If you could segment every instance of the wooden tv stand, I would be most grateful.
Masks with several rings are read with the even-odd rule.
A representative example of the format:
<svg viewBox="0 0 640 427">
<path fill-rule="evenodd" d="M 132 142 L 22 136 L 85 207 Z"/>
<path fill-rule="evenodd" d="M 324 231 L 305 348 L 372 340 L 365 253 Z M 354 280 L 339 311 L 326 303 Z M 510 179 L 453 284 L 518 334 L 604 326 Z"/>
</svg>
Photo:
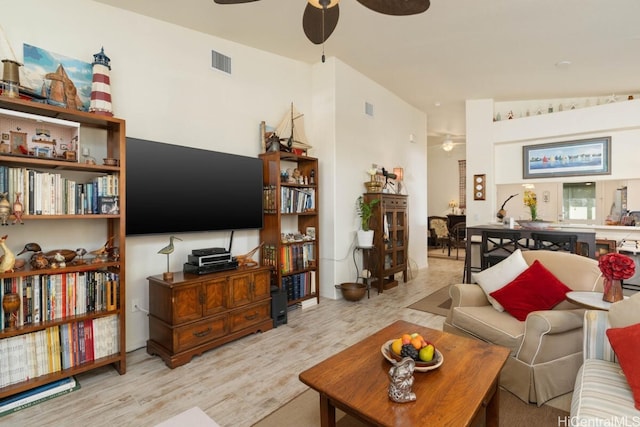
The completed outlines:
<svg viewBox="0 0 640 427">
<path fill-rule="evenodd" d="M 190 362 L 192 357 L 236 339 L 260 331 L 264 332 L 273 328 L 270 312 L 270 289 L 271 267 L 255 267 L 223 271 L 205 275 L 199 275 L 180 272 L 174 274 L 173 281 L 166 281 L 159 275 L 149 277 L 149 339 L 147 343 L 147 353 L 160 356 L 171 369 Z"/>
</svg>

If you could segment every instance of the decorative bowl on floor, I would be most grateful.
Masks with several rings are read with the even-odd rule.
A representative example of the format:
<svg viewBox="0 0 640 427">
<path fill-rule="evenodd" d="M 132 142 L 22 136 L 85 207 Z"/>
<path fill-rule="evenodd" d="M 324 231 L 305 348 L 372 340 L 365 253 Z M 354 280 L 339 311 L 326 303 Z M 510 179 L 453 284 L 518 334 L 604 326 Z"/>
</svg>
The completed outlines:
<svg viewBox="0 0 640 427">
<path fill-rule="evenodd" d="M 553 223 L 552 221 L 548 221 L 538 220 L 534 221 L 528 220 L 517 220 L 518 225 L 525 229 L 538 230 L 543 230 L 549 228 Z"/>
<path fill-rule="evenodd" d="M 340 285 L 336 285 L 337 288 L 341 289 L 344 298 L 349 301 L 358 301 L 364 297 L 367 289 L 366 285 L 361 283 L 343 283 Z"/>
</svg>

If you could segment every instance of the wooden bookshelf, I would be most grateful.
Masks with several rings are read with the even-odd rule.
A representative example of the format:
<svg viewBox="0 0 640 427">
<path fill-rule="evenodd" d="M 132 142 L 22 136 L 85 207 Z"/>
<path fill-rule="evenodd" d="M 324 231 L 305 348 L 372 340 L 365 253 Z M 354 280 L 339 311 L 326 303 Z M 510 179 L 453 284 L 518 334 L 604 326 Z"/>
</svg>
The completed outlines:
<svg viewBox="0 0 640 427">
<path fill-rule="evenodd" d="M 19 257 L 28 260 L 23 268 L 0 273 L 0 292 L 2 296 L 10 290 L 20 294 L 22 307 L 17 315 L 16 327 L 11 328 L 5 323 L 6 313 L 2 312 L 0 327 L 0 358 L 10 361 L 0 363 L 0 399 L 8 396 L 107 365 L 113 365 L 119 374 L 126 373 L 125 320 L 126 305 L 125 278 L 125 184 L 125 120 L 18 99 L 0 97 L 0 132 L 6 135 L 8 127 L 20 127 L 26 134 L 27 146 L 36 139 L 35 134 L 46 128 L 53 135 L 66 126 L 76 129 L 77 134 L 73 143 L 65 138 L 51 143 L 52 150 L 45 155 L 31 154 L 30 150 L 0 153 L 0 166 L 12 179 L 1 184 L 13 207 L 16 191 L 21 190 L 24 208 L 23 225 L 13 225 L 13 231 L 7 228 L 7 234 L 18 236 L 25 241 L 12 241 L 11 247 L 40 241 L 43 237 L 30 229 L 43 222 L 67 233 L 70 240 L 63 244 L 72 250 L 81 246 L 72 240 L 78 229 L 91 230 L 91 236 L 99 236 L 91 249 L 104 248 L 103 256 L 87 253 L 58 266 L 51 262 L 43 268 L 33 268 L 29 262 L 30 253 Z M 28 178 L 29 170 L 45 173 L 66 184 L 50 190 L 47 212 L 33 210 L 38 196 Z M 94 182 L 101 195 L 116 198 L 118 210 L 102 214 L 96 195 L 92 213 L 80 206 L 91 202 L 80 196 L 80 187 L 86 192 Z M 119 159 L 119 166 L 83 163 L 82 147 L 91 147 L 93 157 Z M 109 192 L 102 186 L 108 181 L 111 186 Z M 38 340 L 44 335 L 48 336 L 48 341 Z"/>
<path fill-rule="evenodd" d="M 273 282 L 282 290 L 287 292 L 288 306 L 313 298 L 319 303 L 320 293 L 319 288 L 320 280 L 318 264 L 319 258 L 319 209 L 318 162 L 316 158 L 277 151 L 264 153 L 259 156 L 263 162 L 264 224 L 259 236 L 264 245 L 262 249 L 262 264 L 272 266 L 274 275 Z M 298 170 L 300 178 L 292 182 L 282 176 L 282 172 L 288 170 L 292 172 Z"/>
</svg>

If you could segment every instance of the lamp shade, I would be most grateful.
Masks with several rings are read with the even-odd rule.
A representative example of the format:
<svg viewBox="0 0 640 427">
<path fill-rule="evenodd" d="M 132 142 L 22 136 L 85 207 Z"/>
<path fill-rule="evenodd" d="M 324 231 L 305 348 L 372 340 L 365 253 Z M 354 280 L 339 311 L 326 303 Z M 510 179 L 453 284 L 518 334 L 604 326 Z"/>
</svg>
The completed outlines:
<svg viewBox="0 0 640 427">
<path fill-rule="evenodd" d="M 393 172 L 396 176 L 396 181 L 400 181 L 399 182 L 403 180 L 403 168 L 399 167 L 395 167 L 393 170 Z"/>
</svg>

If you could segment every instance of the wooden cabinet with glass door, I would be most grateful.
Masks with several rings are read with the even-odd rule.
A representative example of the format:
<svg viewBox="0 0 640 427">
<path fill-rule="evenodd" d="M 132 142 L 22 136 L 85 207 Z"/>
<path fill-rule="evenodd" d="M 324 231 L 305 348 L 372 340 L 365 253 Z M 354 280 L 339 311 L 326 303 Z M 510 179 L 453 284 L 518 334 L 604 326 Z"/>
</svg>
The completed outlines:
<svg viewBox="0 0 640 427">
<path fill-rule="evenodd" d="M 380 199 L 380 203 L 375 206 L 369 225 L 371 230 L 374 230 L 374 249 L 370 250 L 364 261 L 364 267 L 372 272 L 372 287 L 378 288 L 378 292 L 397 286 L 398 282 L 394 276 L 398 273 L 402 273 L 404 282 L 407 282 L 408 254 L 408 241 L 409 237 L 408 222 L 408 196 L 402 195 L 379 193 L 364 193 L 364 199 L 367 203 L 375 199 Z"/>
</svg>

